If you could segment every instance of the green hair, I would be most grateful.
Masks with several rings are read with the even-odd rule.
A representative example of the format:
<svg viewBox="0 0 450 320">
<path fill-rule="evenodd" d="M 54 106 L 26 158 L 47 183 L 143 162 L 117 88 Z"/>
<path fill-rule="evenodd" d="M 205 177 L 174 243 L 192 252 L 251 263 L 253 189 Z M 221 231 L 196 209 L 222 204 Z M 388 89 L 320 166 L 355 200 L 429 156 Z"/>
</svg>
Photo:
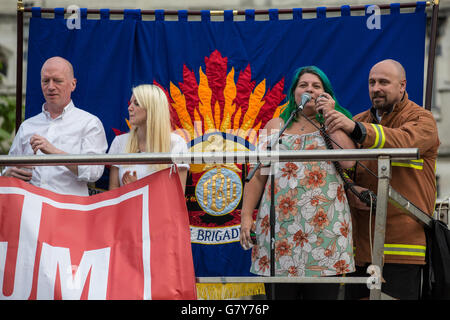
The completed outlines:
<svg viewBox="0 0 450 320">
<path fill-rule="evenodd" d="M 288 93 L 288 103 L 279 116 L 286 122 L 289 118 L 293 110 L 295 110 L 298 106 L 295 100 L 295 91 L 299 79 L 303 74 L 308 73 L 318 76 L 322 83 L 325 92 L 331 95 L 335 102 L 335 110 L 339 111 L 345 115 L 352 120 L 352 114 L 346 109 L 339 104 L 336 98 L 331 84 L 327 76 L 322 70 L 315 66 L 306 66 L 298 69 L 295 72 L 291 86 Z M 321 114 L 316 114 L 317 121 L 321 124 L 325 121 Z M 295 118 L 294 121 L 298 121 Z"/>
</svg>

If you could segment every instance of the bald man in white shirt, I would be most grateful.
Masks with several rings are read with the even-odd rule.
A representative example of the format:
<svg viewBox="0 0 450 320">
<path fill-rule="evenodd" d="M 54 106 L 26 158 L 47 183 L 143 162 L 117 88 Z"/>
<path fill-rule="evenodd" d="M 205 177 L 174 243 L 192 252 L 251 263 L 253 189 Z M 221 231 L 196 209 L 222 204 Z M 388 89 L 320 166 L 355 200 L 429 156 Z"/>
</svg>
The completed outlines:
<svg viewBox="0 0 450 320">
<path fill-rule="evenodd" d="M 16 156 L 38 154 L 101 154 L 106 152 L 107 142 L 103 126 L 100 120 L 95 116 L 74 106 L 71 96 L 76 87 L 76 80 L 74 76 L 73 68 L 69 61 L 60 57 L 52 57 L 45 62 L 41 70 L 41 88 L 46 101 L 43 105 L 41 113 L 24 121 L 20 127 L 8 154 Z M 87 183 L 97 181 L 103 173 L 104 165 L 85 166 L 77 165 L 61 166 L 7 167 L 2 175 L 18 178 L 40 187 L 62 194 L 88 195 Z"/>
</svg>

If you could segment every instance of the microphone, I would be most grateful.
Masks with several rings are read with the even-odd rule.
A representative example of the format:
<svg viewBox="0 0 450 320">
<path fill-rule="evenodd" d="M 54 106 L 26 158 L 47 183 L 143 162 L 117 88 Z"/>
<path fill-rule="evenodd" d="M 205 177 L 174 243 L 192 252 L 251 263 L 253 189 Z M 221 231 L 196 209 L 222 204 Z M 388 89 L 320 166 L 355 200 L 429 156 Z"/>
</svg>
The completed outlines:
<svg viewBox="0 0 450 320">
<path fill-rule="evenodd" d="M 323 97 L 324 98 L 326 98 L 326 95 L 322 94 L 321 94 L 317 97 L 316 102 L 317 104 L 317 101 Z M 323 111 L 321 110 L 319 110 L 319 114 L 323 115 Z"/>
<path fill-rule="evenodd" d="M 310 101 L 311 99 L 311 98 L 310 94 L 305 92 L 305 93 L 302 94 L 301 98 L 301 102 L 297 109 L 297 111 L 302 111 L 304 107 L 304 105 Z"/>
</svg>

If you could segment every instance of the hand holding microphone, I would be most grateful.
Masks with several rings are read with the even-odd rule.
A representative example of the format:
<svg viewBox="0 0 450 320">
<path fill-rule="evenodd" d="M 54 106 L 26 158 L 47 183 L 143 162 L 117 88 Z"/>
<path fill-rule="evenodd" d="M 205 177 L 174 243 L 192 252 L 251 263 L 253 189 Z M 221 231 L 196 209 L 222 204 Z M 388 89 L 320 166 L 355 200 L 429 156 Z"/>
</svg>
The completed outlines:
<svg viewBox="0 0 450 320">
<path fill-rule="evenodd" d="M 327 111 L 334 110 L 335 106 L 335 102 L 334 100 L 328 93 L 324 92 L 325 93 L 321 93 L 315 100 L 316 104 L 316 111 L 321 114 L 325 117 L 327 116 Z"/>
</svg>

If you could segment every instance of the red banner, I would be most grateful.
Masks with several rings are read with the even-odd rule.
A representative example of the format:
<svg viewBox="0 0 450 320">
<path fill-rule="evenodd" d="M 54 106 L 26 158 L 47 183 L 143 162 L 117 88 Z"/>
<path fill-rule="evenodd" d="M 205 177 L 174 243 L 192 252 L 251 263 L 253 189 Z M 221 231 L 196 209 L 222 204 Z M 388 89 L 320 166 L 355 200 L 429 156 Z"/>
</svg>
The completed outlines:
<svg viewBox="0 0 450 320">
<path fill-rule="evenodd" d="M 166 169 L 118 189 L 88 197 L 61 195 L 36 187 L 17 179 L 0 177 L 0 289 L 0 299 L 196 299 L 195 275 L 192 258 L 188 213 L 178 175 Z"/>
</svg>

